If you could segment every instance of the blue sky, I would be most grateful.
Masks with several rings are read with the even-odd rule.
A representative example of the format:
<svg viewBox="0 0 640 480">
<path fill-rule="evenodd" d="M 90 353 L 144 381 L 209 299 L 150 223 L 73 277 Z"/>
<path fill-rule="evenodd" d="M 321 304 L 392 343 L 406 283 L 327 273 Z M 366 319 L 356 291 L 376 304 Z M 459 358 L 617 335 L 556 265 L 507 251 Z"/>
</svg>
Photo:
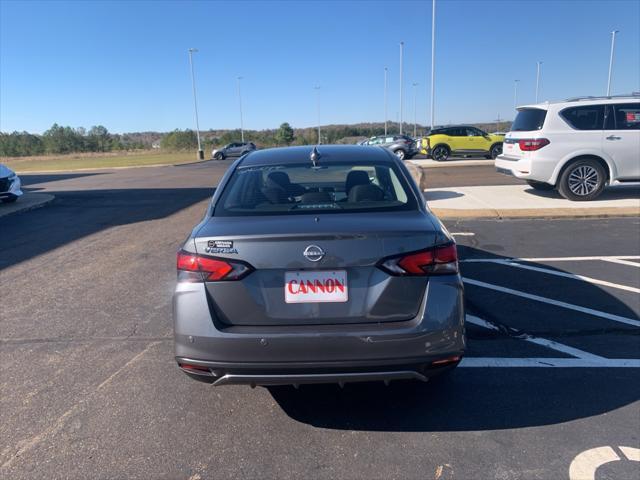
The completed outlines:
<svg viewBox="0 0 640 480">
<path fill-rule="evenodd" d="M 75 127 L 102 124 L 113 132 L 194 128 L 193 108 L 187 49 L 194 46 L 200 50 L 194 55 L 201 129 L 239 127 L 236 76 L 243 76 L 244 125 L 248 129 L 272 128 L 287 120 L 296 128 L 316 125 L 315 84 L 321 85 L 321 124 L 383 121 L 383 67 L 389 67 L 389 120 L 399 118 L 399 41 L 405 41 L 404 120 L 413 122 L 413 82 L 417 82 L 418 123 L 428 123 L 431 34 L 431 1 L 204 2 L 172 1 L 127 2 L 123 1 L 47 2 L 0 0 L 0 130 L 43 132 L 55 122 Z M 632 0 L 613 1 L 438 0 L 436 16 L 436 123 L 492 121 L 498 117 L 512 119 L 514 79 L 519 79 L 519 104 L 534 101 L 536 61 L 542 61 L 541 99 L 560 99 L 572 96 L 605 94 L 611 29 L 621 30 L 616 42 L 616 55 L 612 92 L 640 91 L 640 2 Z"/>
</svg>

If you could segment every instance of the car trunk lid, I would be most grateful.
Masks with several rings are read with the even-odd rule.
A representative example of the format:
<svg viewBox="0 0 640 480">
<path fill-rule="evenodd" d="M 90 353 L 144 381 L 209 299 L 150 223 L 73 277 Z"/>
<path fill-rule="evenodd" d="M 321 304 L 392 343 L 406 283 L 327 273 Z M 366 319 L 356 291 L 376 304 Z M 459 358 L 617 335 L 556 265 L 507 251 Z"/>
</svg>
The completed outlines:
<svg viewBox="0 0 640 480">
<path fill-rule="evenodd" d="M 376 267 L 382 258 L 431 247 L 435 243 L 436 232 L 428 214 L 418 211 L 409 212 L 369 213 L 240 217 L 212 217 L 200 229 L 195 240 L 197 253 L 249 263 L 256 271 L 238 281 L 207 282 L 206 286 L 214 315 L 222 322 L 229 325 L 288 325 L 343 324 L 400 321 L 413 318 L 419 310 L 427 284 L 427 277 L 393 277 Z M 288 303 L 285 293 L 285 278 L 342 279 L 346 276 L 345 295 L 339 299 Z M 309 246 L 319 247 L 325 254 L 319 261 L 312 261 L 303 254 Z"/>
</svg>

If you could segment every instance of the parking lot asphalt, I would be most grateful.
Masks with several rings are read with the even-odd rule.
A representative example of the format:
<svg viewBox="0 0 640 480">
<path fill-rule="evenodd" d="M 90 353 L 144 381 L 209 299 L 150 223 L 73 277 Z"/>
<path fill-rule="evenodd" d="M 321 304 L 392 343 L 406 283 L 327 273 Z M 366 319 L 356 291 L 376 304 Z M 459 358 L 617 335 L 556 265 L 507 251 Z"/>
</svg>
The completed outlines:
<svg viewBox="0 0 640 480">
<path fill-rule="evenodd" d="M 460 367 L 449 377 L 423 383 L 365 384 L 269 388 L 213 387 L 189 379 L 174 366 L 170 300 L 175 278 L 175 250 L 203 213 L 212 191 L 229 162 L 211 162 L 196 165 L 115 171 L 22 176 L 26 190 L 55 194 L 56 199 L 44 208 L 0 218 L 0 290 L 4 299 L 0 317 L 0 471 L 2 478 L 279 478 L 570 479 L 570 472 L 587 472 L 602 462 L 597 479 L 636 479 L 639 463 L 634 460 L 640 442 L 640 218 L 537 220 L 465 220 L 445 222 L 458 241 L 467 298 L 469 351 Z M 434 168 L 429 177 L 430 185 L 490 184 L 504 180 L 489 167 Z"/>
</svg>

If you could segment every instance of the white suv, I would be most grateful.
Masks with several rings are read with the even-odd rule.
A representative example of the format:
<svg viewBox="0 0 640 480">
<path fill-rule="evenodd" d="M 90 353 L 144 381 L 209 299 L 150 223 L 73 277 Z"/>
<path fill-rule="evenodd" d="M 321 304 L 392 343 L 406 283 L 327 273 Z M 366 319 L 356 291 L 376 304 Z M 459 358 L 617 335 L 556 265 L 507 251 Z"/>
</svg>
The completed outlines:
<svg viewBox="0 0 640 480">
<path fill-rule="evenodd" d="M 635 94 L 627 96 L 595 97 L 571 99 L 563 102 L 545 103 L 518 107 L 518 112 L 509 133 L 505 137 L 502 154 L 497 157 L 495 164 L 498 172 L 521 178 L 535 189 L 544 190 L 558 189 L 561 195 L 570 200 L 592 200 L 600 194 L 606 185 L 640 182 L 640 95 Z"/>
</svg>

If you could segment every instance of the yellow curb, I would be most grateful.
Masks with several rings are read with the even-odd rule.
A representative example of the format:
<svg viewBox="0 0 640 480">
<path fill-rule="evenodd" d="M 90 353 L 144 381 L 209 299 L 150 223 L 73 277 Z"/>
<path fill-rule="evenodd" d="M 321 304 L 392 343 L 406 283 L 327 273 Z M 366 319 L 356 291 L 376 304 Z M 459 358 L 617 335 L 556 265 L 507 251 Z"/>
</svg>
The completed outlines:
<svg viewBox="0 0 640 480">
<path fill-rule="evenodd" d="M 558 208 L 530 209 L 503 209 L 499 210 L 489 209 L 462 209 L 430 208 L 440 219 L 479 218 L 592 218 L 640 216 L 640 207 L 595 207 L 593 208 Z"/>
</svg>

